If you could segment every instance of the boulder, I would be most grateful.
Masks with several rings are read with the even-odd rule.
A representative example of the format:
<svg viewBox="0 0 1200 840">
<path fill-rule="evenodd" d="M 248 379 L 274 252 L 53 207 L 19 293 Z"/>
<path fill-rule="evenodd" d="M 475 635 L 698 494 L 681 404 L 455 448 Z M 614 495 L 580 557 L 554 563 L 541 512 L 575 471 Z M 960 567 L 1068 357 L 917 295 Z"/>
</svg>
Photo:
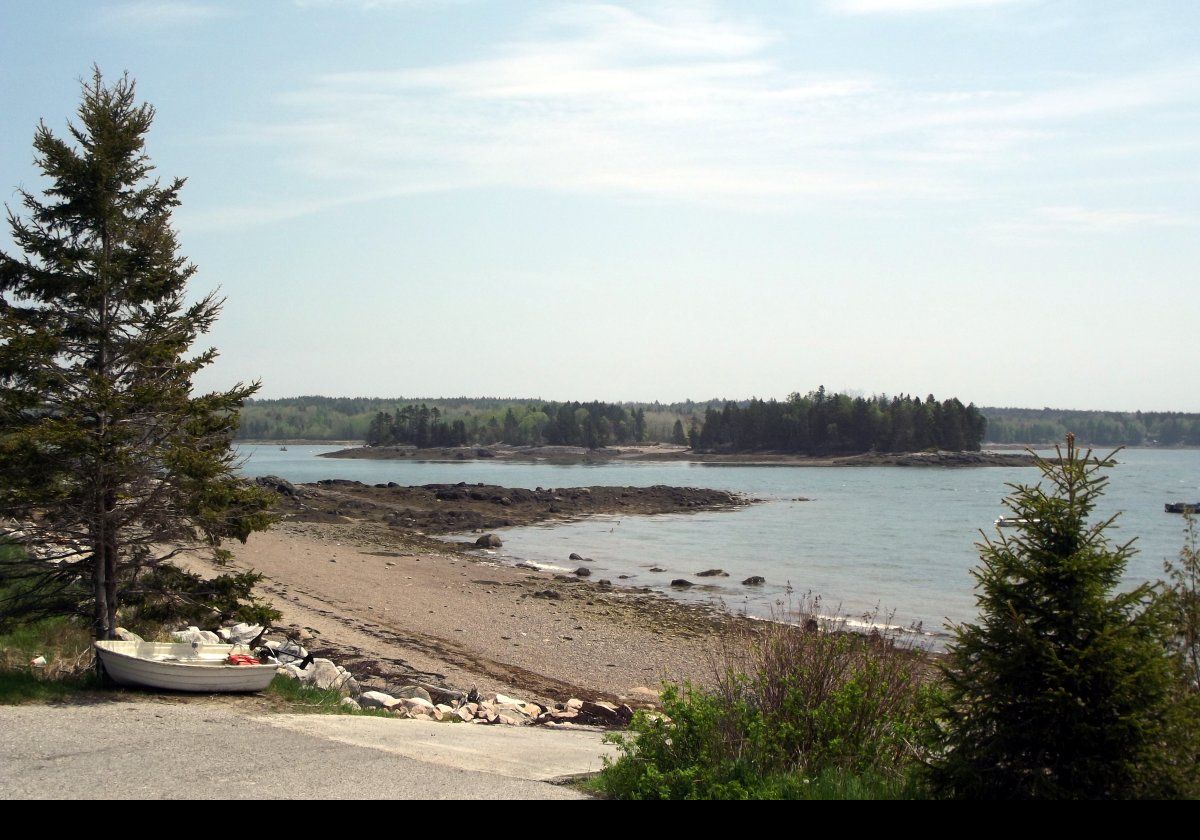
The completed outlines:
<svg viewBox="0 0 1200 840">
<path fill-rule="evenodd" d="M 426 689 L 416 685 L 407 685 L 402 687 L 397 691 L 395 696 L 399 699 L 416 699 L 432 706 L 433 702 L 431 695 Z"/>
<path fill-rule="evenodd" d="M 568 560 L 574 562 L 583 562 L 584 558 L 577 553 L 574 552 L 569 555 Z"/>
<path fill-rule="evenodd" d="M 401 701 L 396 698 L 379 691 L 367 691 L 360 694 L 357 699 L 361 708 L 368 709 L 390 709 Z"/>
<path fill-rule="evenodd" d="M 313 660 L 312 664 L 303 671 L 305 683 L 321 690 L 338 690 L 346 694 L 349 693 L 349 676 L 338 669 L 334 663 L 328 659 L 318 658 Z"/>
<path fill-rule="evenodd" d="M 240 623 L 235 625 L 221 628 L 217 631 L 219 636 L 228 643 L 237 644 L 248 644 L 261 635 L 264 629 L 262 625 L 254 625 L 246 623 Z"/>
<path fill-rule="evenodd" d="M 441 705 L 447 705 L 452 707 L 465 702 L 467 697 L 466 693 L 455 690 L 432 685 L 423 685 L 419 687 L 426 689 L 425 690 L 433 703 Z"/>
<path fill-rule="evenodd" d="M 303 661 L 309 654 L 307 650 L 303 647 L 290 641 L 281 643 L 277 641 L 268 641 L 264 645 L 281 664 L 284 664 Z"/>
<path fill-rule="evenodd" d="M 137 634 L 122 627 L 118 627 L 114 632 L 117 639 L 121 641 L 132 642 L 144 642 L 143 638 Z"/>
<path fill-rule="evenodd" d="M 579 716 L 584 720 L 610 726 L 615 725 L 620 722 L 620 717 L 616 706 L 606 702 L 583 701 L 579 711 Z"/>
<path fill-rule="evenodd" d="M 480 536 L 475 542 L 476 547 L 488 548 L 497 548 L 502 547 L 503 544 L 501 539 L 496 534 L 487 534 Z"/>
<path fill-rule="evenodd" d="M 591 570 L 585 567 L 580 567 L 574 571 L 574 574 L 579 577 L 589 577 L 591 574 Z"/>
<path fill-rule="evenodd" d="M 688 588 L 694 586 L 693 583 L 685 579 L 676 579 L 671 581 L 671 586 L 677 588 Z"/>
<path fill-rule="evenodd" d="M 216 634 L 209 631 L 203 631 L 195 626 L 190 626 L 185 630 L 175 631 L 170 635 L 175 642 L 195 645 L 200 644 L 220 644 L 221 640 Z"/>
<path fill-rule="evenodd" d="M 266 475 L 255 478 L 256 483 L 283 495 L 290 496 L 296 496 L 296 488 L 292 483 L 280 477 L 273 475 Z"/>
<path fill-rule="evenodd" d="M 304 676 L 304 672 L 299 669 L 295 664 L 281 664 L 276 671 L 277 675 L 292 679 L 299 681 L 303 681 Z"/>
<path fill-rule="evenodd" d="M 339 707 L 345 709 L 352 711 L 361 711 L 361 705 L 351 697 L 343 697 L 339 703 Z"/>
<path fill-rule="evenodd" d="M 742 581 L 742 585 L 752 586 L 756 586 L 765 584 L 765 578 L 758 576 L 751 576 Z"/>
<path fill-rule="evenodd" d="M 696 573 L 698 577 L 729 577 L 728 573 L 721 569 L 707 569 L 709 570 L 701 571 Z"/>
</svg>

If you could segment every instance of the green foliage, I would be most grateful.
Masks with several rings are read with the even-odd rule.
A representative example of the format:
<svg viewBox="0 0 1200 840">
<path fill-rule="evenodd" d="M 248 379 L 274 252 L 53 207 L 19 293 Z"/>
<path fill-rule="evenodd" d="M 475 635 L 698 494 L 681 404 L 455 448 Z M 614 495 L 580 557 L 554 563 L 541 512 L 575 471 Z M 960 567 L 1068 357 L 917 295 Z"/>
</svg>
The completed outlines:
<svg viewBox="0 0 1200 840">
<path fill-rule="evenodd" d="M 27 703 L 43 703 L 68 700 L 82 692 L 100 689 L 100 681 L 97 675 L 93 672 L 50 679 L 42 676 L 33 669 L 25 668 L 20 670 L 0 668 L 0 705 L 17 705 Z"/>
<path fill-rule="evenodd" d="M 872 451 L 906 452 L 930 449 L 979 450 L 987 423 L 975 405 L 965 406 L 956 398 L 937 402 L 931 394 L 923 401 L 912 396 L 855 398 L 842 394 L 827 394 L 823 387 L 807 395 L 792 394 L 786 402 L 751 400 L 744 404 L 726 403 L 720 410 L 712 406 L 705 411 L 704 422 L 694 446 L 713 451 L 742 451 L 767 450 L 813 454 L 846 454 Z"/>
<path fill-rule="evenodd" d="M 157 566 L 181 545 L 202 545 L 216 550 L 223 538 L 242 538 L 267 524 L 271 494 L 236 476 L 231 445 L 241 405 L 257 388 L 256 384 L 193 397 L 192 376 L 215 360 L 215 349 L 193 348 L 218 318 L 222 302 L 211 293 L 189 304 L 187 284 L 197 268 L 180 255 L 172 218 L 184 180 L 158 181 L 144 149 L 155 109 L 136 100 L 134 83 L 126 76 L 107 87 L 97 69 L 83 88 L 77 123 L 69 126 L 67 141 L 40 124 L 34 138 L 35 160 L 49 183 L 41 197 L 18 190 L 25 217 L 8 212 L 16 256 L 0 252 L 0 473 L 0 515 L 18 521 L 29 543 L 49 553 L 28 558 L 24 570 L 7 563 L 9 601 L 0 604 L 0 613 L 34 616 L 53 610 L 90 612 L 97 637 L 111 636 L 123 591 L 142 568 Z"/>
<path fill-rule="evenodd" d="M 516 445 L 536 445 L 569 441 L 571 445 L 586 445 L 586 429 L 567 420 L 559 427 L 559 409 L 565 404 L 572 415 L 582 407 L 594 423 L 593 435 L 600 435 L 600 419 L 609 421 L 608 442 L 621 444 L 669 440 L 673 423 L 681 417 L 691 419 L 696 403 L 672 405 L 627 403 L 562 403 L 531 399 L 489 398 L 395 399 L 306 396 L 271 400 L 251 399 L 243 406 L 238 437 L 243 440 L 365 440 L 373 444 L 400 443 L 422 446 L 479 445 L 501 442 Z"/>
<path fill-rule="evenodd" d="M 62 617 L 57 617 L 24 624 L 0 635 L 0 704 L 9 704 L 63 700 L 81 691 L 99 688 L 97 676 L 92 669 L 92 638 L 86 623 Z M 48 661 L 44 667 L 31 667 L 30 661 L 39 655 Z"/>
<path fill-rule="evenodd" d="M 1166 586 L 1165 595 L 1175 634 L 1175 645 L 1180 657 L 1186 680 L 1194 691 L 1200 691 L 1200 540 L 1194 515 L 1185 513 L 1185 539 L 1177 562 L 1165 561 Z"/>
<path fill-rule="evenodd" d="M 168 562 L 143 572 L 125 590 L 123 605 L 124 621 L 135 629 L 145 626 L 176 626 L 183 625 L 214 626 L 232 622 L 269 625 L 283 616 L 272 606 L 254 597 L 253 588 L 264 576 L 254 572 L 227 574 L 208 579 L 180 569 Z"/>
<path fill-rule="evenodd" d="M 1111 462 L 1080 451 L 1069 436 L 1066 451 L 1049 460 L 1038 460 L 1044 482 L 1035 486 L 1017 485 L 1005 504 L 1022 523 L 1013 534 L 983 541 L 976 575 L 980 621 L 958 626 L 943 669 L 947 690 L 936 727 L 941 751 L 931 765 L 929 780 L 937 793 L 962 798 L 1115 798 L 1188 796 L 1197 792 L 1197 709 L 1195 698 L 1186 696 L 1173 643 L 1170 604 L 1149 584 L 1118 591 L 1132 545 L 1110 545 L 1105 535 L 1113 520 L 1088 521 L 1108 479 L 1099 472 Z"/>
<path fill-rule="evenodd" d="M 1116 412 L 1045 409 L 983 408 L 988 421 L 987 440 L 993 443 L 1015 443 L 1037 445 L 1047 445 L 1063 440 L 1068 431 L 1074 433 L 1078 440 L 1094 446 L 1116 447 L 1129 445 L 1200 446 L 1200 415 L 1176 412 Z"/>
<path fill-rule="evenodd" d="M 663 694 L 663 715 L 638 713 L 627 736 L 613 736 L 622 754 L 604 770 L 599 784 L 609 796 L 634 799 L 910 798 L 919 794 L 912 771 L 921 752 L 920 739 L 934 688 L 922 679 L 921 657 L 882 641 L 844 632 L 812 632 L 784 625 L 769 625 L 727 651 L 726 667 L 715 690 L 668 686 Z"/>
</svg>

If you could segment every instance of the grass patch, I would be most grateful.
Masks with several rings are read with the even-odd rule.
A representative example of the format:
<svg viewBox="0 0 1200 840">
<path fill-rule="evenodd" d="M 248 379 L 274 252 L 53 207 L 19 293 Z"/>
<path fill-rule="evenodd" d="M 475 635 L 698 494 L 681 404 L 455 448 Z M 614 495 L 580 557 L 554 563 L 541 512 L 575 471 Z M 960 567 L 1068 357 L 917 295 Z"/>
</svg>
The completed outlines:
<svg viewBox="0 0 1200 840">
<path fill-rule="evenodd" d="M 340 705 L 344 696 L 337 690 L 324 690 L 303 684 L 295 679 L 283 676 L 276 676 L 266 690 L 266 694 L 281 704 L 283 711 L 299 713 L 338 714 L 391 717 L 387 711 L 380 709 L 364 709 L 358 710 Z"/>
<path fill-rule="evenodd" d="M 47 678 L 33 671 L 0 670 L 0 705 L 16 705 L 26 703 L 46 703 L 67 700 L 84 692 L 96 691 L 101 688 L 98 678 L 89 673 L 72 677 Z"/>
<path fill-rule="evenodd" d="M 100 684 L 93 670 L 92 640 L 88 629 L 66 618 L 51 618 L 15 628 L 0 637 L 0 704 L 60 701 L 80 692 L 100 689 Z M 40 656 L 46 658 L 46 665 L 37 667 L 30 664 L 33 659 Z"/>
</svg>

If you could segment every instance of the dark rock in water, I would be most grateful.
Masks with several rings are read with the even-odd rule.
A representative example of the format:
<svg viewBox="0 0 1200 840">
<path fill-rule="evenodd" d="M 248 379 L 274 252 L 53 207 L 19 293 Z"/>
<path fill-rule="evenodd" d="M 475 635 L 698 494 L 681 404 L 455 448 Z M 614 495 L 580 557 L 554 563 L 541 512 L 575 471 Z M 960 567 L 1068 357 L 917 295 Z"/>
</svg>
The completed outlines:
<svg viewBox="0 0 1200 840">
<path fill-rule="evenodd" d="M 729 574 L 720 569 L 710 569 L 703 571 L 697 572 L 697 576 L 702 577 L 728 577 Z"/>
<path fill-rule="evenodd" d="M 534 592 L 532 597 L 551 600 L 562 600 L 562 594 L 553 590 L 543 590 L 541 591 Z"/>
<path fill-rule="evenodd" d="M 475 543 L 476 546 L 486 548 L 498 548 L 502 546 L 502 541 L 496 534 L 485 534 L 477 539 Z"/>
<path fill-rule="evenodd" d="M 579 577 L 589 577 L 591 574 L 591 570 L 585 567 L 581 567 L 575 570 L 574 574 Z"/>
<path fill-rule="evenodd" d="M 669 584 L 673 587 L 682 588 L 686 588 L 694 586 L 693 583 L 685 579 L 675 579 Z"/>
<path fill-rule="evenodd" d="M 666 571 L 666 569 L 656 566 L 649 569 L 650 572 L 661 573 Z"/>
<path fill-rule="evenodd" d="M 751 576 L 742 581 L 742 585 L 753 586 L 761 585 L 765 584 L 765 578 L 758 576 Z"/>
<path fill-rule="evenodd" d="M 583 562 L 584 558 L 577 553 L 572 552 L 569 556 L 568 560 L 575 562 Z"/>
<path fill-rule="evenodd" d="M 600 579 L 598 582 L 598 586 L 606 588 L 611 588 L 612 584 L 610 580 L 606 579 Z"/>
<path fill-rule="evenodd" d="M 280 477 L 274 475 L 258 476 L 255 480 L 258 485 L 268 488 L 283 495 L 292 496 L 296 496 L 296 488 L 292 483 Z"/>
<path fill-rule="evenodd" d="M 539 571 L 540 569 L 535 565 L 524 562 L 519 562 L 515 564 L 516 568 Z"/>
</svg>

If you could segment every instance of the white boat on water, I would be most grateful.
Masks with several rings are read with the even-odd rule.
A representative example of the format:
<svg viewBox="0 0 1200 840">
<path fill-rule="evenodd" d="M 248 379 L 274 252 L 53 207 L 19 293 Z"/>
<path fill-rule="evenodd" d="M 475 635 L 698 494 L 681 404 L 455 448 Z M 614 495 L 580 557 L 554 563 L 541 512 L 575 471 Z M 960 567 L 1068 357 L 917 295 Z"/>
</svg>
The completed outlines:
<svg viewBox="0 0 1200 840">
<path fill-rule="evenodd" d="M 1017 517 L 1013 517 L 1001 516 L 995 520 L 995 526 L 1000 528 L 1017 527 L 1029 524 L 1036 524 L 1041 521 L 1038 519 L 1028 519 Z"/>
<path fill-rule="evenodd" d="M 264 690 L 275 676 L 277 665 L 238 665 L 229 663 L 229 656 L 247 651 L 244 645 L 135 642 L 117 641 L 96 641 L 94 646 L 106 672 L 119 685 L 193 692 L 252 692 Z"/>
</svg>

